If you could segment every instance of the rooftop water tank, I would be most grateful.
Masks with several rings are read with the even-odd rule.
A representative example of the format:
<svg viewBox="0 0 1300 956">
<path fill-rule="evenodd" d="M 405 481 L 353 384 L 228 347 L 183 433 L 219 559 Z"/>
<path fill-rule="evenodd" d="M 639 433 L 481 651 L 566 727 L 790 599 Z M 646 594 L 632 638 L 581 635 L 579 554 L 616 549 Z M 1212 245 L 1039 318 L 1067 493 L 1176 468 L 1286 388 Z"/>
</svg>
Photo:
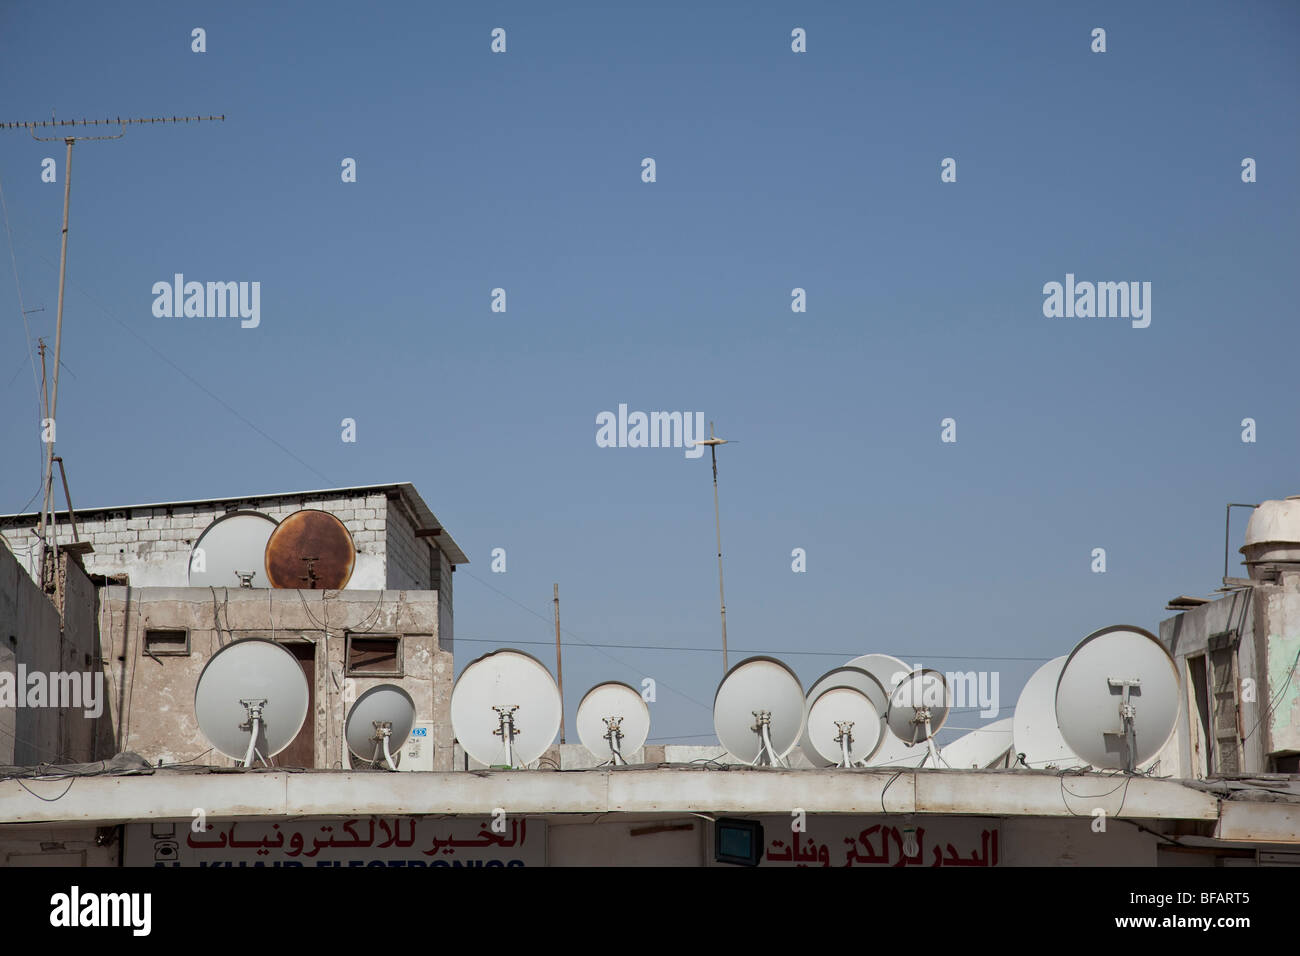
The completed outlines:
<svg viewBox="0 0 1300 956">
<path fill-rule="evenodd" d="M 1268 500 L 1259 505 L 1250 518 L 1246 532 L 1244 546 L 1240 549 L 1252 579 L 1259 579 L 1265 575 L 1260 565 L 1275 564 L 1294 564 L 1300 566 L 1300 494 L 1281 500 Z"/>
</svg>

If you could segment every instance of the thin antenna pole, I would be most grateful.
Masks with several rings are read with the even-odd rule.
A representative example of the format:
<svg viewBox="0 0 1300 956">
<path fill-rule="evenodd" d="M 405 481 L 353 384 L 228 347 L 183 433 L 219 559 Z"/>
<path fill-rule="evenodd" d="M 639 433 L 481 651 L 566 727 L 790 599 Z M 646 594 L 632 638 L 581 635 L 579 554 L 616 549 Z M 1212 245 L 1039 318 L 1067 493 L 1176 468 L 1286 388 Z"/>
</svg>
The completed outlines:
<svg viewBox="0 0 1300 956">
<path fill-rule="evenodd" d="M 62 221 L 60 265 L 56 325 L 56 334 L 52 394 L 47 417 L 51 430 L 46 443 L 47 453 L 43 480 L 44 486 L 43 513 L 52 513 L 53 502 L 52 485 L 52 472 L 57 424 L 56 419 L 60 374 L 61 344 L 66 272 L 72 159 L 75 137 L 66 137 L 65 178 L 65 192 Z M 43 547 L 42 558 L 42 586 L 46 582 L 47 552 Z"/>
<path fill-rule="evenodd" d="M 41 402 L 42 432 L 44 428 L 44 421 L 48 419 L 48 402 L 49 396 L 47 383 L 45 355 L 47 347 L 43 338 L 38 338 L 38 350 L 41 361 Z M 35 574 L 39 574 L 42 586 L 44 585 L 45 545 L 46 540 L 45 527 L 46 523 L 45 492 L 45 486 L 40 489 L 42 496 L 42 506 L 39 525 L 39 539 L 41 543 L 41 551 L 38 556 L 38 566 L 30 570 Z"/>
<path fill-rule="evenodd" d="M 565 743 L 564 707 L 562 670 L 560 618 L 558 588 L 557 582 L 553 586 L 554 613 L 556 644 L 557 668 L 557 680 L 561 703 L 560 738 L 561 745 Z"/>
<path fill-rule="evenodd" d="M 224 121 L 224 115 L 203 116 L 136 118 L 107 118 L 103 120 L 60 120 L 0 123 L 0 129 L 27 129 L 35 141 L 55 142 L 58 137 L 37 137 L 37 128 L 91 126 L 119 126 L 120 132 L 116 134 L 93 136 L 62 136 L 67 148 L 65 166 L 65 191 L 62 224 L 60 267 L 53 386 L 47 409 L 43 409 L 43 417 L 51 424 L 51 432 L 46 445 L 46 456 L 43 474 L 43 496 L 40 522 L 41 542 L 40 574 L 42 587 L 46 587 L 49 545 L 45 535 L 48 514 L 52 526 L 53 502 L 52 473 L 56 432 L 56 416 L 59 378 L 61 366 L 61 345 L 69 224 L 72 148 L 78 139 L 94 140 L 117 139 L 124 137 L 127 125 L 213 121 Z"/>
<path fill-rule="evenodd" d="M 728 660 L 724 589 L 723 584 L 723 570 L 717 473 L 716 449 L 718 445 L 727 443 L 727 440 L 716 438 L 714 434 L 714 423 L 710 421 L 710 438 L 694 443 L 701 445 L 709 445 L 712 459 L 713 482 L 715 505 L 715 525 L 717 537 L 717 553 L 719 573 L 719 587 L 723 664 L 724 676 L 728 671 Z"/>
</svg>

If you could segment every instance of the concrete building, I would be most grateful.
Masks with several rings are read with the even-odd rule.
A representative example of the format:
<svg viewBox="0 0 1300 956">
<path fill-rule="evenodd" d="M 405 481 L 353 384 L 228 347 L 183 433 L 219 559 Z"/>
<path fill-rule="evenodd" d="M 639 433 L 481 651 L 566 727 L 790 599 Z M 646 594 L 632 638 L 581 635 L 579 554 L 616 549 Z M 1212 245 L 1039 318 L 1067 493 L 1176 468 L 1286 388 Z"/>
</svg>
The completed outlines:
<svg viewBox="0 0 1300 956">
<path fill-rule="evenodd" d="M 715 865 L 714 838 L 730 817 L 753 838 L 759 866 L 1300 865 L 1300 776 L 1293 771 L 1300 723 L 1294 660 L 1300 650 L 1300 530 L 1278 532 L 1272 508 L 1248 536 L 1252 576 L 1215 601 L 1195 603 L 1160 629 L 1185 678 L 1186 706 L 1155 776 L 1034 770 L 812 769 L 795 753 L 791 769 L 738 767 L 717 747 L 644 746 L 629 767 L 601 768 L 580 747 L 553 747 L 532 770 L 495 771 L 469 766 L 451 737 L 452 571 L 465 557 L 409 484 L 91 510 L 76 515 L 77 542 L 62 546 L 50 594 L 34 583 L 34 515 L 0 517 L 0 530 L 15 554 L 0 548 L 0 694 L 6 672 L 83 670 L 102 678 L 106 702 L 99 716 L 71 707 L 0 711 L 0 740 L 16 738 L 0 767 L 0 865 L 454 867 L 564 865 Z M 234 760 L 214 752 L 198 728 L 193 705 L 195 683 L 206 662 L 232 640 L 261 637 L 284 645 L 302 665 L 311 693 L 308 721 L 274 767 L 230 772 Z M 346 523 L 358 550 L 353 577 L 341 591 L 188 586 L 189 552 L 211 522 L 239 510 L 282 518 L 303 508 L 328 510 Z M 351 769 L 341 732 L 349 704 L 370 686 L 391 681 L 411 694 L 433 747 L 403 753 L 403 773 Z"/>
<path fill-rule="evenodd" d="M 452 743 L 448 707 L 453 674 L 453 571 L 468 560 L 410 483 L 212 500 L 172 502 L 57 513 L 61 571 L 50 599 L 37 584 L 40 555 L 37 514 L 0 516 L 0 531 L 7 545 L 0 566 L 6 584 L 0 602 L 0 630 L 8 624 L 9 651 L 0 657 L 0 671 L 92 673 L 106 688 L 107 705 L 92 729 L 70 709 L 0 709 L 1 719 L 24 721 L 11 763 L 90 762 L 133 751 L 155 765 L 202 759 L 207 764 L 231 766 L 236 762 L 213 751 L 197 727 L 193 706 L 194 687 L 205 664 L 222 646 L 240 638 L 265 637 L 283 645 L 301 662 L 310 688 L 309 714 L 299 735 L 281 756 L 281 765 L 339 769 L 350 765 L 341 736 L 348 703 L 376 683 L 395 683 L 410 693 L 431 736 L 434 765 L 451 769 Z M 355 566 L 344 590 L 189 587 L 191 551 L 206 529 L 228 514 L 252 512 L 277 520 L 302 509 L 327 510 L 344 523 L 356 547 Z M 61 631 L 58 607 L 66 607 L 72 624 Z"/>
<path fill-rule="evenodd" d="M 1196 779 L 1269 773 L 1300 774 L 1300 568 L 1300 495 L 1283 500 L 1264 502 L 1253 512 L 1242 549 L 1251 576 L 1247 579 L 1225 578 L 1217 599 L 1209 600 L 1179 598 L 1173 606 L 1188 608 L 1160 625 L 1160 639 L 1175 658 L 1185 683 L 1186 697 L 1177 735 L 1166 752 L 1172 775 Z"/>
</svg>

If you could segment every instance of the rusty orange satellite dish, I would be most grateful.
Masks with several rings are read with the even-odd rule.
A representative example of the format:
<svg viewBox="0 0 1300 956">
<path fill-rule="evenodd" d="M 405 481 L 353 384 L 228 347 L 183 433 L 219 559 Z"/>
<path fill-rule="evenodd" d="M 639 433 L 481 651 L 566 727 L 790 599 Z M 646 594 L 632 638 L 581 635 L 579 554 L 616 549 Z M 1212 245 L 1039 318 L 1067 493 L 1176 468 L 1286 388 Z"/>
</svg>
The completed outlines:
<svg viewBox="0 0 1300 956">
<path fill-rule="evenodd" d="M 356 552 L 351 536 L 343 522 L 330 513 L 318 510 L 304 509 L 293 513 L 284 518 L 266 541 L 265 568 L 270 587 L 285 589 L 342 589 L 349 581 L 355 564 Z"/>
</svg>

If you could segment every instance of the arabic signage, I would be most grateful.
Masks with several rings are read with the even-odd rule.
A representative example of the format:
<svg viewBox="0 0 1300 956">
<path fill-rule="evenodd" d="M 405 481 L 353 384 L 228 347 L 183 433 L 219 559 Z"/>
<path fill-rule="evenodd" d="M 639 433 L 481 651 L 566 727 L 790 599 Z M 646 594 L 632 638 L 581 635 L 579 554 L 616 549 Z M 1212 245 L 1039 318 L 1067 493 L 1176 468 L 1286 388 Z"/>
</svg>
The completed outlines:
<svg viewBox="0 0 1300 956">
<path fill-rule="evenodd" d="M 859 866 L 990 867 L 999 865 L 999 823 L 997 819 L 952 817 L 924 818 L 833 816 L 808 814 L 804 832 L 791 832 L 792 816 L 760 817 L 764 830 L 765 851 L 759 866 Z"/>
<path fill-rule="evenodd" d="M 513 867 L 546 865 L 546 821 L 515 816 L 504 818 L 371 817 L 285 821 L 206 821 L 197 832 L 189 822 L 129 824 L 126 828 L 124 862 L 126 866 L 185 867 Z"/>
</svg>

